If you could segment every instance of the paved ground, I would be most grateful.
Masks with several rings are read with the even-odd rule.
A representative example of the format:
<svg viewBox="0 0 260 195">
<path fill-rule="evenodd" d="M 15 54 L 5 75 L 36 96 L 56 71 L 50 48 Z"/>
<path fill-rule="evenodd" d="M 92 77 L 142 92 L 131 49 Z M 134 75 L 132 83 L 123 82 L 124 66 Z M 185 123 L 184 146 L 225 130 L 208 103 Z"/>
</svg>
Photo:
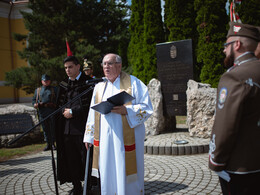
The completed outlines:
<svg viewBox="0 0 260 195">
<path fill-rule="evenodd" d="M 208 140 L 193 138 L 190 137 L 187 132 L 168 133 L 152 137 L 148 137 L 145 143 L 146 152 L 145 157 L 145 194 L 167 194 L 186 195 L 205 194 L 216 195 L 221 194 L 220 186 L 216 174 L 208 169 L 208 154 L 206 153 Z M 4 194 L 7 195 L 36 195 L 47 194 L 45 195 L 55 194 L 55 188 L 51 162 L 51 153 L 49 152 L 41 152 L 37 154 L 31 155 L 16 159 L 0 163 L 0 195 Z M 71 188 L 71 184 L 63 184 L 62 186 L 58 185 L 60 195 L 68 194 L 68 192 Z M 185 140 L 189 142 L 183 145 L 178 145 L 173 142 L 176 140 Z M 171 152 L 171 155 L 166 155 L 166 151 Z"/>
<path fill-rule="evenodd" d="M 179 156 L 169 156 L 151 155 L 145 154 L 145 194 L 211 194 L 221 194 L 221 192 L 217 176 L 207 168 L 208 155 L 206 154 L 189 155 Z M 28 195 L 55 194 L 55 188 L 51 165 L 51 156 L 50 152 L 40 152 L 40 153 L 0 163 L 0 194 L 13 195 L 21 195 L 23 194 Z M 71 189 L 71 185 L 67 184 L 59 186 L 59 194 L 64 195 Z"/>
</svg>

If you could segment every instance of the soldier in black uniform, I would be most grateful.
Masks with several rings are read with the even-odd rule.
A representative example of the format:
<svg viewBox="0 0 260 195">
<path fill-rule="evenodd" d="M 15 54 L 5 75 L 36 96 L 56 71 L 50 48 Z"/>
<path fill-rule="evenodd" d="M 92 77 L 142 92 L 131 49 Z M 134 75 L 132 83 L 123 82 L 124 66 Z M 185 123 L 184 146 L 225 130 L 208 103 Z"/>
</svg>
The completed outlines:
<svg viewBox="0 0 260 195">
<path fill-rule="evenodd" d="M 210 144 L 209 159 L 209 168 L 214 171 L 219 175 L 220 182 L 223 194 L 260 194 L 259 182 L 260 180 L 260 158 L 259 154 L 260 148 L 260 63 L 254 52 L 260 39 L 260 34 L 256 27 L 246 24 L 231 22 L 227 36 L 227 40 L 224 46 L 224 53 L 226 54 L 225 65 L 229 68 L 227 72 L 223 74 L 218 85 L 218 89 L 215 118 Z"/>
<path fill-rule="evenodd" d="M 57 175 L 61 185 L 66 182 L 72 182 L 73 188 L 70 192 L 70 194 L 82 194 L 82 186 L 80 182 L 84 180 L 85 169 L 86 153 L 86 149 L 83 142 L 84 131 L 89 109 L 91 99 L 92 95 L 92 91 L 77 100 L 71 103 L 67 106 L 62 111 L 58 116 L 56 132 L 57 152 Z M 79 62 L 75 56 L 69 56 L 64 59 L 64 65 L 68 78 L 61 82 L 58 94 L 58 101 L 57 105 L 60 107 L 71 100 L 78 95 L 90 87 L 86 85 L 86 81 L 92 79 L 92 78 L 86 75 L 80 71 L 80 66 Z"/>
<path fill-rule="evenodd" d="M 56 105 L 56 101 L 57 91 L 56 87 L 51 86 L 51 81 L 50 76 L 46 75 L 48 74 L 43 74 L 41 78 L 42 86 L 36 89 L 33 96 L 32 103 L 34 107 L 34 108 L 38 109 L 39 118 L 40 122 L 42 120 L 49 115 L 54 111 L 55 111 Z M 42 123 L 42 127 L 44 134 L 44 140 L 45 140 L 47 144 L 45 148 L 44 147 L 44 151 L 50 150 L 52 144 L 55 140 L 55 133 L 53 129 L 53 124 L 52 123 L 54 122 L 52 118 L 49 119 Z"/>
</svg>

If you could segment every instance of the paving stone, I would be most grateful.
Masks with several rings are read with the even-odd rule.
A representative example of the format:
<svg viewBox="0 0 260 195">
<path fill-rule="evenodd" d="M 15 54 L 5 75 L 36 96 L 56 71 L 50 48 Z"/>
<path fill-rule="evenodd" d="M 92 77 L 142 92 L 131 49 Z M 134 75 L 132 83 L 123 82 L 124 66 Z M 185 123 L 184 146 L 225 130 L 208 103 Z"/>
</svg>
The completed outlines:
<svg viewBox="0 0 260 195">
<path fill-rule="evenodd" d="M 192 145 L 191 148 L 192 154 L 197 154 L 198 152 L 198 147 L 196 145 Z"/>
<path fill-rule="evenodd" d="M 185 147 L 183 146 L 178 146 L 178 155 L 184 155 L 185 153 Z"/>
<path fill-rule="evenodd" d="M 153 150 L 152 154 L 157 155 L 159 154 L 159 146 L 155 145 L 154 147 L 153 145 Z"/>
<path fill-rule="evenodd" d="M 173 146 L 172 149 L 172 155 L 178 155 L 178 147 L 177 146 Z"/>
<path fill-rule="evenodd" d="M 205 144 L 207 145 L 204 145 L 204 152 L 207 153 L 209 152 L 209 144 Z"/>
<path fill-rule="evenodd" d="M 165 154 L 167 155 L 171 155 L 172 153 L 172 147 L 170 146 L 165 146 Z"/>
<path fill-rule="evenodd" d="M 185 155 L 189 155 L 192 154 L 191 151 L 191 147 L 192 146 L 189 145 L 185 146 Z"/>
<path fill-rule="evenodd" d="M 199 154 L 204 153 L 204 146 L 202 145 L 197 146 L 198 148 L 198 152 Z"/>
<path fill-rule="evenodd" d="M 153 146 L 147 146 L 147 153 L 149 154 L 153 154 Z"/>
<path fill-rule="evenodd" d="M 144 157 L 145 161 L 145 176 L 144 180 L 145 188 L 145 194 L 172 194 L 176 195 L 180 194 L 184 195 L 201 194 L 209 194 L 218 195 L 222 194 L 217 175 L 208 169 L 208 140 L 204 140 L 192 138 L 185 132 L 182 133 L 178 132 L 177 134 L 173 133 L 155 136 L 153 137 L 148 137 L 145 143 L 146 153 Z M 0 163 L 1 176 L 0 179 L 0 194 L 30 194 L 34 195 L 43 194 L 55 194 L 55 188 L 51 163 L 51 157 L 49 152 L 41 152 L 36 154 L 26 156 L 5 162 Z M 72 185 L 68 183 L 61 185 L 58 182 L 59 194 L 62 195 L 67 195 L 68 191 L 72 189 Z M 177 145 L 173 143 L 175 139 L 189 141 L 189 143 L 184 145 Z"/>
<path fill-rule="evenodd" d="M 165 153 L 165 146 L 160 145 L 159 148 L 159 155 L 164 155 Z"/>
</svg>

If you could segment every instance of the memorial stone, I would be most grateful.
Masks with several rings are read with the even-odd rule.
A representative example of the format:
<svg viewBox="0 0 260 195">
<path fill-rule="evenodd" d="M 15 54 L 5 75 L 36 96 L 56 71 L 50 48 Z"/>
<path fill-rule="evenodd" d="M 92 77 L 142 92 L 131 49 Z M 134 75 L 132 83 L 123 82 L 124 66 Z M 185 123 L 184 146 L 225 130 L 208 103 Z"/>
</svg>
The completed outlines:
<svg viewBox="0 0 260 195">
<path fill-rule="evenodd" d="M 34 125 L 33 124 L 32 118 L 29 113 L 25 113 L 21 114 L 11 114 L 1 115 L 0 120 L 0 135 L 10 134 L 23 133 Z"/>
<path fill-rule="evenodd" d="M 163 98 L 163 105 L 165 114 L 169 116 L 184 115 L 185 117 L 187 113 L 186 100 L 187 102 L 186 93 L 187 87 L 187 83 L 189 79 L 193 79 L 193 68 L 192 45 L 192 40 L 184 40 L 164 43 L 156 44 L 157 56 L 157 64 L 158 78 L 161 82 Z"/>
<path fill-rule="evenodd" d="M 36 109 L 34 109 L 30 103 L 28 104 L 6 104 L 0 105 L 0 148 L 3 147 L 15 147 L 22 146 L 27 144 L 38 143 L 42 141 L 43 137 L 42 133 L 40 129 L 40 126 L 36 127 L 34 130 L 27 134 L 16 142 L 9 146 L 7 143 L 14 139 L 22 133 L 24 133 L 39 122 L 37 117 L 37 113 Z"/>
</svg>

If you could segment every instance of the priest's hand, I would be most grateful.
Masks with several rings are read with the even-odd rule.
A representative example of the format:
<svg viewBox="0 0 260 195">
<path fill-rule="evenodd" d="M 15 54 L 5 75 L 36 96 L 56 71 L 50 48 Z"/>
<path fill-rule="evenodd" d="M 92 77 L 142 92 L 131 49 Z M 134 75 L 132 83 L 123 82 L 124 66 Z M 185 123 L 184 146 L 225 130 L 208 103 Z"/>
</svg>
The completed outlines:
<svg viewBox="0 0 260 195">
<path fill-rule="evenodd" d="M 93 145 L 90 143 L 85 143 L 85 144 L 87 150 L 91 148 L 90 147 Z"/>
<path fill-rule="evenodd" d="M 126 107 L 122 105 L 123 106 L 117 106 L 113 107 L 113 110 L 112 108 L 111 112 L 116 113 L 122 115 L 127 115 L 127 111 Z"/>
</svg>

